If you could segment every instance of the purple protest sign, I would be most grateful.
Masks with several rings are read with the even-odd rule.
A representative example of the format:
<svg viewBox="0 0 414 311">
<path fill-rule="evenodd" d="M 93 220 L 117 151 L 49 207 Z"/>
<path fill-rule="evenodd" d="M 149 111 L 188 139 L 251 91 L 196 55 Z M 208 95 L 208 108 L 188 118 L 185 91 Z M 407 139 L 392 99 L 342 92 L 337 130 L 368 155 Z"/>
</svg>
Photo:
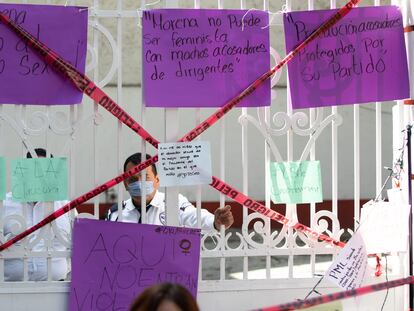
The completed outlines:
<svg viewBox="0 0 414 311">
<path fill-rule="evenodd" d="M 200 229 L 195 229 L 126 223 L 81 219 L 77 219 L 74 226 L 72 264 L 72 276 L 69 311 L 96 310 L 128 310 L 131 303 L 144 289 L 156 283 L 167 282 L 179 283 L 185 287 L 196 297 L 197 292 L 200 251 Z"/>
<path fill-rule="evenodd" d="M 4 24 L 0 23 L 0 104 L 21 104 L 44 105 L 74 104 L 82 102 L 82 92 L 76 89 L 71 82 L 55 71 L 34 51 L 18 36 Z M 33 35 L 38 39 L 60 55 L 83 73 L 85 69 L 87 38 L 88 12 L 85 8 L 65 6 L 14 4 L 0 4 L 0 12 L 8 17 Z"/>
<path fill-rule="evenodd" d="M 352 9 L 350 13 L 329 29 L 319 38 L 312 42 L 293 59 L 288 65 L 289 76 L 292 104 L 293 109 L 373 102 L 409 98 L 409 92 L 408 71 L 401 13 L 397 6 L 381 6 L 379 7 L 365 7 Z M 284 22 L 286 49 L 290 51 L 307 37 L 319 26 L 336 12 L 336 10 L 288 12 L 284 16 Z"/>
<path fill-rule="evenodd" d="M 259 77 L 270 69 L 270 56 L 268 18 L 268 13 L 263 11 L 196 9 L 160 9 L 156 10 L 144 11 L 142 24 L 143 30 L 143 53 L 142 57 L 143 69 L 143 88 L 145 105 L 149 107 L 219 107 L 238 94 Z M 266 106 L 270 105 L 270 81 L 266 81 L 252 95 L 240 102 L 238 106 L 251 107 Z"/>
</svg>

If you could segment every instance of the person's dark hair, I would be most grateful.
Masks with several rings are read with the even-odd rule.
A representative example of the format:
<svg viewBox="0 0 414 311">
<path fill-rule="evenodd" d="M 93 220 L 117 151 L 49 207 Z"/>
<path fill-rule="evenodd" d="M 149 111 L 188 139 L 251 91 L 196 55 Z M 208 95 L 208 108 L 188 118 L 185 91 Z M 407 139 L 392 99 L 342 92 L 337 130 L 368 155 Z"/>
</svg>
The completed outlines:
<svg viewBox="0 0 414 311">
<path fill-rule="evenodd" d="M 47 157 L 47 153 L 46 149 L 42 148 L 35 148 L 34 150 L 38 158 L 39 157 Z M 26 158 L 32 158 L 32 156 L 30 152 L 28 151 L 26 155 Z M 53 156 L 51 153 L 51 158 L 53 158 Z"/>
<path fill-rule="evenodd" d="M 174 303 L 183 311 L 199 311 L 198 305 L 195 300 L 191 294 L 187 289 L 182 286 L 178 284 L 168 283 L 160 283 L 152 286 L 143 291 L 130 307 L 130 311 L 156 311 L 160 304 L 164 301 L 170 301 Z"/>
<path fill-rule="evenodd" d="M 128 163 L 130 162 L 136 165 L 140 164 L 142 161 L 142 154 L 139 152 L 133 154 L 126 159 L 124 163 L 124 173 L 127 169 L 126 168 Z M 153 164 L 151 166 L 154 174 L 156 177 L 157 173 L 157 170 L 155 165 Z M 146 155 L 146 160 L 151 159 L 151 156 L 147 154 Z"/>
</svg>

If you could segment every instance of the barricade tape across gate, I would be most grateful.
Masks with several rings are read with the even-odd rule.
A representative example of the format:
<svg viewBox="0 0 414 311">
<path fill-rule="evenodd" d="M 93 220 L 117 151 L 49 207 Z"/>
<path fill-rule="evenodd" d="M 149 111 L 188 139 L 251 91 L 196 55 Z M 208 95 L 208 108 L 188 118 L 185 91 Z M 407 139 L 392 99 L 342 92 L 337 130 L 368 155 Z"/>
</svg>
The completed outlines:
<svg viewBox="0 0 414 311">
<path fill-rule="evenodd" d="M 401 286 L 414 283 L 414 275 L 409 277 L 403 278 L 387 282 L 380 283 L 374 284 L 359 288 L 351 290 L 320 296 L 306 300 L 287 303 L 255 310 L 253 311 L 286 311 L 302 309 L 330 302 L 347 298 L 360 296 L 383 290 Z"/>
<path fill-rule="evenodd" d="M 152 137 L 147 131 L 108 96 L 92 81 L 86 75 L 81 73 L 74 67 L 16 23 L 0 12 L 0 21 L 8 26 L 26 41 L 28 45 L 38 52 L 45 60 L 53 68 L 73 82 L 76 87 L 91 98 L 152 145 L 157 149 L 159 141 Z M 190 141 L 198 136 L 214 124 L 242 100 L 253 92 L 267 79 L 288 62 L 308 44 L 322 34 L 352 10 L 360 0 L 351 0 L 286 56 L 277 65 L 250 84 L 246 89 L 232 99 L 179 140 L 179 142 Z M 73 200 L 38 223 L 4 243 L 0 247 L 1 252 L 20 240 L 76 207 L 121 182 L 130 176 L 134 175 L 158 161 L 157 155 Z M 249 208 L 283 224 L 288 225 L 301 232 L 308 234 L 317 239 L 342 247 L 344 243 L 319 233 L 300 223 L 293 223 L 283 215 L 268 208 L 238 191 L 217 178 L 213 176 L 213 181 L 210 185 L 217 190 L 241 204 L 245 204 Z"/>
<path fill-rule="evenodd" d="M 404 26 L 404 31 L 405 33 L 414 32 L 414 25 L 409 25 L 405 27 Z"/>
</svg>

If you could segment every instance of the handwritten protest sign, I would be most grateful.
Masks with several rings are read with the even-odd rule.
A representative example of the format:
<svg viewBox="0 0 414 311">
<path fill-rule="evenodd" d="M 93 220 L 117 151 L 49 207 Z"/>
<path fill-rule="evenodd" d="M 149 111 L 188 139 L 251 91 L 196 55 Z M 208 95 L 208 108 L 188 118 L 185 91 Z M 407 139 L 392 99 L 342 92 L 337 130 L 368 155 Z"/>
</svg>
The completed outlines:
<svg viewBox="0 0 414 311">
<path fill-rule="evenodd" d="M 405 252 L 408 248 L 408 222 L 410 206 L 407 204 L 393 204 L 390 202 L 374 202 L 370 201 L 364 205 L 361 211 L 361 215 L 359 231 L 364 240 L 368 254 L 395 252 Z"/>
<path fill-rule="evenodd" d="M 268 13 L 263 11 L 196 9 L 161 9 L 144 11 L 142 24 L 143 28 L 143 73 L 144 81 L 143 88 L 145 105 L 152 107 L 219 107 L 239 93 L 260 76 L 270 69 L 269 34 L 268 21 Z M 237 105 L 253 107 L 270 105 L 270 81 L 268 80 L 247 98 Z"/>
<path fill-rule="evenodd" d="M 68 198 L 67 191 L 67 158 L 35 158 L 33 159 L 16 159 L 12 160 L 11 171 L 12 193 L 12 197 L 14 201 L 25 202 L 50 201 L 63 200 Z"/>
<path fill-rule="evenodd" d="M 82 93 L 75 88 L 72 83 L 57 73 L 33 50 L 18 36 L 4 24 L 0 23 L 0 84 L 2 88 L 0 99 L 0 104 L 26 104 L 39 105 L 72 104 L 80 103 L 82 99 Z M 22 27 L 59 54 L 83 73 L 85 69 L 87 36 L 88 10 L 78 7 L 47 5 L 9 4 L 0 4 L 0 12 Z"/>
<path fill-rule="evenodd" d="M 321 202 L 323 199 L 320 165 L 320 161 L 303 161 L 301 162 L 274 162 L 270 163 L 270 173 L 272 186 L 271 189 L 271 198 L 274 203 L 302 203 Z"/>
<path fill-rule="evenodd" d="M 370 269 L 368 265 L 366 248 L 362 237 L 357 230 L 352 237 L 341 251 L 325 274 L 326 278 L 332 282 L 345 290 L 349 290 L 361 287 L 361 286 L 367 276 L 368 277 L 370 273 Z"/>
<path fill-rule="evenodd" d="M 210 148 L 210 143 L 206 141 L 193 141 L 195 142 L 172 143 L 163 143 L 159 144 L 159 160 L 157 164 L 157 170 L 160 180 L 160 186 L 169 186 L 188 185 L 207 184 L 211 183 L 212 177 L 211 159 Z"/>
<path fill-rule="evenodd" d="M 409 87 L 406 51 L 404 41 L 402 17 L 400 9 L 396 6 L 381 6 L 355 8 L 346 16 L 330 28 L 319 38 L 311 43 L 295 58 L 288 64 L 291 96 L 293 108 L 305 108 L 402 99 L 409 97 Z M 319 26 L 336 12 L 336 10 L 322 10 L 314 11 L 289 12 L 284 15 L 284 21 L 286 48 L 289 52 L 306 38 Z"/>
<path fill-rule="evenodd" d="M 128 310 L 131 303 L 145 288 L 157 283 L 166 282 L 178 283 L 187 288 L 195 298 L 197 292 L 200 249 L 200 230 L 196 229 L 113 222 L 105 222 L 94 220 L 80 219 L 75 222 L 73 242 L 72 271 L 72 276 L 69 311 L 92 310 Z"/>
<path fill-rule="evenodd" d="M 6 186 L 6 168 L 5 159 L 4 157 L 0 157 L 0 200 L 2 200 L 5 198 Z"/>
</svg>

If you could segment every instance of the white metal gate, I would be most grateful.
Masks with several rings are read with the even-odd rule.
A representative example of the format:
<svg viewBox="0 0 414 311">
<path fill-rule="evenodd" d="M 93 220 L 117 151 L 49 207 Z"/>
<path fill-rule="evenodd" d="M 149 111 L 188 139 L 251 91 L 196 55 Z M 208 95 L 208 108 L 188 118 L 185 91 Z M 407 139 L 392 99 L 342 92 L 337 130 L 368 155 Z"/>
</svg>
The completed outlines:
<svg viewBox="0 0 414 311">
<path fill-rule="evenodd" d="M 380 190 L 384 181 L 383 166 L 392 166 L 391 138 L 392 134 L 391 103 L 376 103 L 368 105 L 310 109 L 306 111 L 292 111 L 288 97 L 289 87 L 284 69 L 282 76 L 273 78 L 272 107 L 235 109 L 200 138 L 212 143 L 213 174 L 270 207 L 270 176 L 267 168 L 270 161 L 321 160 L 325 190 L 325 198 L 331 202 L 329 210 L 318 211 L 315 203 L 302 207 L 310 210 L 309 220 L 312 228 L 338 239 L 345 234 L 352 234 L 352 230 L 341 225 L 338 215 L 349 213 L 349 209 L 341 205 L 341 200 L 353 199 L 354 226 L 358 222 L 361 200 L 373 198 Z M 337 250 L 324 244 L 309 240 L 287 227 L 272 230 L 270 221 L 257 213 L 249 213 L 245 206 L 243 210 L 243 225 L 240 231 L 216 232 L 205 235 L 203 241 L 199 289 L 199 302 L 203 310 L 246 310 L 305 297 L 318 279 L 315 274 L 322 273 Z M 139 18 L 143 9 L 166 7 L 207 8 L 255 8 L 272 12 L 271 43 L 274 49 L 274 58 L 285 55 L 280 11 L 287 10 L 331 8 L 338 7 L 344 3 L 312 0 L 262 1 L 178 1 L 169 0 L 152 3 L 116 0 L 67 1 L 67 5 L 85 5 L 89 7 L 89 37 L 87 74 L 155 137 L 163 141 L 175 141 L 211 113 L 212 109 L 149 109 L 142 106 L 140 70 L 141 33 Z M 82 105 L 66 107 L 41 107 L 0 105 L 0 155 L 10 158 L 20 156 L 40 145 L 56 155 L 68 157 L 70 165 L 70 196 L 74 198 L 120 173 L 126 156 L 138 150 L 153 155 L 156 151 L 149 147 L 134 134 L 85 96 Z M 27 259 L 34 255 L 50 259 L 55 256 L 70 256 L 70 252 L 32 252 L 26 240 L 21 246 L 0 254 L 0 310 L 64 310 L 68 289 L 68 282 L 3 282 L 4 259 L 14 257 Z M 203 201 L 217 201 L 217 205 L 224 205 L 225 197 L 206 187 L 167 188 L 167 214 L 176 215 L 177 192 L 185 193 L 200 209 Z M 378 310 L 386 293 L 380 293 L 357 304 L 351 300 L 347 309 Z M 403 289 L 392 290 L 386 304 L 386 310 L 403 310 Z M 390 278 L 402 276 L 405 256 L 396 257 Z M 298 205 L 286 205 L 285 216 L 292 220 L 298 220 Z M 109 195 L 93 198 L 95 219 L 99 214 L 99 206 Z M 406 22 L 413 13 L 408 1 L 401 0 Z M 42 237 L 47 240 L 58 231 L 54 226 L 45 228 Z M 115 187 L 118 203 L 124 199 L 125 193 L 122 185 Z M 337 289 L 323 282 L 318 288 L 319 292 L 326 293 Z M 390 2 L 377 0 L 373 2 L 363 0 L 361 5 L 382 5 Z M 177 225 L 177 219 L 167 217 L 168 224 Z M 65 5 L 62 1 L 48 1 L 47 3 Z M 25 228 L 25 217 L 17 219 Z"/>
</svg>

